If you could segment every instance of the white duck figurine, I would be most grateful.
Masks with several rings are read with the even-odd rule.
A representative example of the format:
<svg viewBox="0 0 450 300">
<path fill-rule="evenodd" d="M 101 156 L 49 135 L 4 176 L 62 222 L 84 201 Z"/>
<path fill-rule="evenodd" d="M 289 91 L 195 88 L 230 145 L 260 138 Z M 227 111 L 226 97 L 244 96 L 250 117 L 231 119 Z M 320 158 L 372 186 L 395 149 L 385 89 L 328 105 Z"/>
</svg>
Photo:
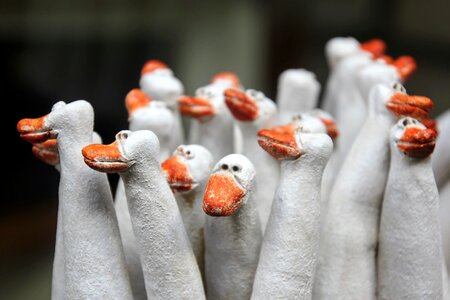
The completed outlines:
<svg viewBox="0 0 450 300">
<path fill-rule="evenodd" d="M 287 133 L 277 128 L 262 130 L 258 133 L 258 142 L 262 148 L 274 157 L 281 161 L 281 176 L 274 200 L 272 209 L 265 233 L 254 283 L 252 299 L 311 299 L 319 244 L 320 222 L 320 197 L 322 173 L 331 154 L 333 145 L 331 138 L 327 134 L 302 132 L 301 127 L 294 131 Z"/>
<path fill-rule="evenodd" d="M 203 210 L 210 216 L 206 216 L 205 235 L 205 273 L 207 294 L 209 299 L 249 299 L 252 292 L 252 286 L 257 265 L 262 238 L 262 232 L 258 215 L 255 180 L 255 170 L 253 165 L 245 156 L 238 154 L 232 154 L 223 158 L 216 164 L 208 181 L 203 200 Z"/>
<path fill-rule="evenodd" d="M 131 131 L 144 130 L 151 130 L 156 134 L 160 142 L 160 147 L 159 158 L 161 162 L 170 155 L 171 147 L 173 142 L 171 137 L 176 127 L 176 120 L 173 113 L 164 102 L 153 100 L 139 89 L 133 89 L 125 96 L 125 105 L 128 112 L 129 127 Z M 136 240 L 133 230 L 123 181 L 119 179 L 115 195 L 115 207 L 119 225 L 125 255 L 128 267 L 133 294 L 134 299 L 147 299 L 144 278 Z"/>
<path fill-rule="evenodd" d="M 396 116 L 408 114 L 417 117 L 426 117 L 432 106 L 431 100 L 425 97 L 407 95 L 403 87 L 399 84 L 391 86 L 381 84 L 374 87 L 370 95 L 369 108 L 369 113 L 365 122 L 338 174 L 331 192 L 322 232 L 319 265 L 316 276 L 315 289 L 315 296 L 319 299 L 375 299 L 376 291 L 376 247 L 378 239 L 378 229 L 379 213 L 388 173 L 389 161 L 389 130 L 396 121 Z M 370 174 L 370 180 L 366 179 Z"/>
<path fill-rule="evenodd" d="M 109 145 L 94 144 L 83 148 L 83 155 L 86 163 L 92 168 L 101 172 L 118 172 L 124 182 L 133 229 L 136 237 L 144 275 L 147 297 L 151 299 L 205 299 L 204 292 L 200 274 L 177 204 L 161 169 L 159 159 L 159 143 L 156 135 L 149 131 L 121 131 L 116 136 L 116 141 Z"/>
<path fill-rule="evenodd" d="M 278 107 L 278 124 L 284 124 L 291 121 L 292 117 L 298 113 L 307 112 L 317 107 L 318 101 L 318 96 L 320 92 L 320 84 L 317 80 L 315 74 L 305 69 L 288 69 L 281 73 L 278 80 L 278 89 L 276 98 Z"/>
<path fill-rule="evenodd" d="M 149 60 L 144 65 L 141 71 L 140 86 L 142 91 L 153 99 L 165 102 L 167 106 L 171 111 L 175 120 L 175 128 L 172 134 L 171 139 L 170 149 L 174 149 L 180 144 L 184 143 L 184 135 L 181 117 L 179 112 L 177 99 L 184 93 L 184 87 L 181 81 L 175 77 L 171 69 L 164 63 L 158 60 Z"/>
<path fill-rule="evenodd" d="M 440 190 L 450 179 L 450 114 L 450 108 L 437 118 L 436 122 L 438 133 L 437 141 L 435 150 L 431 158 L 434 176 L 438 187 Z"/>
<path fill-rule="evenodd" d="M 24 119 L 19 122 L 17 128 L 23 139 L 33 142 L 42 142 L 51 138 L 57 138 L 61 170 L 59 193 L 60 212 L 62 217 L 64 264 L 64 297 L 71 299 L 132 299 L 132 295 L 115 212 L 109 185 L 106 175 L 95 172 L 85 165 L 81 153 L 81 149 L 92 142 L 94 114 L 92 106 L 82 99 L 68 104 L 61 101 L 55 104 L 49 114 L 37 119 Z"/>
<path fill-rule="evenodd" d="M 261 92 L 254 90 L 249 90 L 243 91 L 236 89 L 228 89 L 224 91 L 225 101 L 242 133 L 243 141 L 242 153 L 252 161 L 256 171 L 256 175 L 258 207 L 262 229 L 264 230 L 271 210 L 274 193 L 278 183 L 279 173 L 279 163 L 259 146 L 257 142 L 257 133 L 260 129 L 270 127 L 275 125 L 276 115 L 276 106 L 272 100 L 268 98 Z"/>
<path fill-rule="evenodd" d="M 219 158 L 235 152 L 235 128 L 232 115 L 226 106 L 224 100 L 224 90 L 228 88 L 239 88 L 238 80 L 230 80 L 226 77 L 221 77 L 216 75 L 210 84 L 197 89 L 194 97 L 190 96 L 184 96 L 179 99 L 179 108 L 181 113 L 185 116 L 195 119 L 191 124 L 191 130 L 190 143 L 200 144 L 210 150 L 214 158 Z"/>
<path fill-rule="evenodd" d="M 208 178 L 214 164 L 213 156 L 205 147 L 198 145 L 181 145 L 174 151 L 173 155 L 163 162 L 161 166 L 171 189 L 174 194 L 190 241 L 201 273 L 204 274 L 204 237 L 205 215 L 202 209 L 203 195 Z"/>
<path fill-rule="evenodd" d="M 378 253 L 378 293 L 379 299 L 443 299 L 443 290 L 441 272 L 443 261 L 439 219 L 439 196 L 433 173 L 429 156 L 433 151 L 435 145 L 436 131 L 427 128 L 415 119 L 409 118 L 400 119 L 392 129 L 390 134 L 391 154 L 389 177 L 386 187 L 380 221 L 380 227 Z"/>
</svg>

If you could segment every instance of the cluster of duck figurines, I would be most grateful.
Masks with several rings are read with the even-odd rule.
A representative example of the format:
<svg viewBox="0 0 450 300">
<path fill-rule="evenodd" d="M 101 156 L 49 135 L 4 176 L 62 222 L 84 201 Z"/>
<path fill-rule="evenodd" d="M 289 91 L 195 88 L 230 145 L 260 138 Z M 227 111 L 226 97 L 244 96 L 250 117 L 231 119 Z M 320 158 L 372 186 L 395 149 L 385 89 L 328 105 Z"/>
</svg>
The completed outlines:
<svg viewBox="0 0 450 300">
<path fill-rule="evenodd" d="M 449 299 L 450 235 L 450 109 L 434 120 L 427 119 L 433 104 L 430 98 L 408 94 L 402 85 L 416 69 L 415 59 L 408 56 L 393 58 L 385 54 L 385 43 L 377 39 L 362 43 L 351 37 L 337 37 L 326 43 L 325 52 L 330 71 L 323 95 L 321 110 L 317 108 L 321 86 L 313 73 L 304 69 L 289 69 L 280 74 L 275 102 L 257 90 L 244 88 L 237 75 L 230 72 L 219 73 L 192 95 L 184 95 L 183 84 L 163 61 L 151 60 L 143 65 L 139 86 L 125 96 L 125 106 L 129 115 L 129 130 L 120 131 L 112 143 L 103 145 L 100 137 L 94 130 L 94 109 L 88 101 L 57 102 L 48 114 L 40 118 L 20 120 L 16 127 L 21 137 L 32 144 L 33 154 L 60 171 L 59 201 L 51 299 L 407 299 Z M 106 173 L 120 173 L 120 181 L 113 198 Z M 183 128 L 182 118 L 190 119 L 189 131 Z"/>
</svg>

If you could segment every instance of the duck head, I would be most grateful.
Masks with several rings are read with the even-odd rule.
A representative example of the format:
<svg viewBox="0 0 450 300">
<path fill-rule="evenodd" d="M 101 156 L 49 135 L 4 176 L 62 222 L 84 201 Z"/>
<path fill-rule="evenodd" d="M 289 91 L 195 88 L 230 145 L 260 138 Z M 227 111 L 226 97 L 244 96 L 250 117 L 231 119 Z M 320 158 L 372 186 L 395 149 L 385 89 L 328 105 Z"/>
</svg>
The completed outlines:
<svg viewBox="0 0 450 300">
<path fill-rule="evenodd" d="M 178 98 L 183 94 L 184 90 L 183 85 L 179 79 L 175 77 L 173 73 L 166 64 L 158 60 L 149 60 L 144 65 L 141 71 L 140 86 L 141 90 L 155 100 L 160 100 L 165 102 L 169 106 L 175 105 Z"/>
<path fill-rule="evenodd" d="M 127 130 L 123 130 L 118 133 L 114 142 L 108 145 L 98 144 L 92 144 L 87 146 L 82 149 L 82 154 L 87 165 L 93 169 L 101 172 L 114 173 L 127 172 L 133 165 L 143 163 L 150 160 L 156 160 L 159 154 L 159 143 L 158 139 L 154 133 L 148 130 L 143 130 L 132 132 Z"/>
<path fill-rule="evenodd" d="M 427 97 L 422 96 L 410 95 L 407 94 L 403 86 L 397 83 L 396 82 L 393 86 L 394 93 L 385 104 L 388 110 L 395 114 L 397 117 L 408 116 L 419 119 L 423 119 L 428 117 L 429 112 L 432 108 L 433 104 L 432 100 Z"/>
<path fill-rule="evenodd" d="M 50 139 L 54 139 L 58 137 L 59 133 L 63 130 L 70 132 L 73 138 L 77 138 L 77 133 L 82 134 L 92 132 L 94 115 L 92 107 L 87 101 L 79 100 L 67 104 L 62 101 L 56 103 L 52 108 L 50 113 L 41 117 L 32 119 L 29 118 L 20 120 L 17 125 L 17 129 L 23 139 L 32 143 L 42 143 Z"/>
<path fill-rule="evenodd" d="M 391 137 L 396 147 L 400 152 L 409 157 L 419 159 L 428 157 L 434 150 L 436 138 L 436 132 L 432 129 L 427 128 L 417 120 L 409 117 L 407 117 L 399 120 L 396 125 L 392 128 Z"/>
<path fill-rule="evenodd" d="M 205 147 L 198 145 L 181 145 L 174 151 L 173 155 L 163 162 L 161 166 L 171 190 L 175 193 L 185 193 L 194 190 L 207 180 L 208 177 L 213 166 L 213 158 L 211 153 Z"/>
<path fill-rule="evenodd" d="M 183 115 L 197 119 L 199 122 L 203 123 L 213 118 L 217 115 L 222 113 L 227 109 L 224 107 L 223 88 L 219 87 L 215 85 L 207 85 L 196 90 L 195 96 L 184 96 L 179 99 L 179 110 Z"/>
<path fill-rule="evenodd" d="M 202 207 L 206 214 L 211 216 L 222 217 L 233 215 L 247 200 L 249 195 L 252 191 L 255 174 L 254 166 L 245 156 L 238 154 L 231 154 L 221 159 L 215 166 L 208 180 L 204 196 Z"/>
<path fill-rule="evenodd" d="M 231 88 L 224 91 L 225 102 L 228 108 L 234 117 L 236 119 L 242 122 L 256 122 L 263 126 L 272 120 L 273 120 L 276 114 L 276 106 L 273 101 L 268 98 L 261 92 L 251 89 L 244 91 L 232 88 Z"/>
</svg>

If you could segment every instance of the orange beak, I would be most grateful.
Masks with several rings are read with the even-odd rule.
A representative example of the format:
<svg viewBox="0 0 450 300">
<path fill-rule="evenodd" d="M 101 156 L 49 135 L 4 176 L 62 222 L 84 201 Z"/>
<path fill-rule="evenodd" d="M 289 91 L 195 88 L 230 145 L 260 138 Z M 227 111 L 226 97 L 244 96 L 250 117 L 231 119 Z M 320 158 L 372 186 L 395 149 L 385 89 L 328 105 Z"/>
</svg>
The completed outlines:
<svg viewBox="0 0 450 300">
<path fill-rule="evenodd" d="M 132 89 L 126 96 L 125 101 L 125 105 L 129 115 L 131 117 L 132 113 L 141 108 L 144 107 L 148 106 L 152 100 L 143 92 L 139 89 Z"/>
<path fill-rule="evenodd" d="M 39 118 L 29 119 L 23 119 L 19 121 L 16 127 L 18 132 L 20 133 L 20 137 L 29 142 L 34 143 L 41 143 L 47 140 L 52 138 L 56 138 L 56 134 L 44 125 L 47 117 L 47 115 L 44 116 Z"/>
<path fill-rule="evenodd" d="M 59 164 L 60 160 L 58 148 L 58 143 L 56 139 L 51 139 L 41 143 L 33 144 L 32 149 L 33 154 L 39 159 L 45 163 L 49 164 L 50 165 L 55 166 Z"/>
<path fill-rule="evenodd" d="M 432 108 L 433 104 L 432 100 L 426 97 L 409 95 L 402 93 L 395 93 L 391 98 L 386 104 L 386 107 L 398 116 L 408 116 L 419 119 L 427 118 L 429 112 Z"/>
<path fill-rule="evenodd" d="M 245 195 L 245 191 L 229 172 L 218 172 L 211 175 L 207 184 L 204 196 L 202 207 L 206 214 L 213 216 L 229 216 L 235 213 L 242 203 L 243 199 Z"/>
<path fill-rule="evenodd" d="M 380 39 L 375 38 L 365 42 L 361 43 L 360 46 L 362 50 L 369 52 L 372 54 L 374 59 L 380 58 L 384 53 L 386 49 L 386 45 L 384 41 Z"/>
<path fill-rule="evenodd" d="M 217 74 L 211 79 L 211 83 L 215 83 L 218 81 L 227 81 L 231 83 L 232 87 L 237 88 L 241 87 L 240 86 L 240 80 L 238 76 L 235 73 L 231 72 L 222 72 Z"/>
<path fill-rule="evenodd" d="M 161 166 L 164 174 L 165 174 L 167 182 L 168 182 L 172 192 L 177 193 L 187 192 L 193 190 L 197 185 L 194 181 L 190 173 L 188 166 L 184 160 L 178 156 L 174 155 L 169 158 L 163 162 Z"/>
<path fill-rule="evenodd" d="M 240 121 L 252 121 L 256 119 L 259 114 L 259 109 L 254 100 L 247 95 L 242 91 L 235 89 L 228 89 L 224 91 L 225 101 L 226 104 L 235 118 Z"/>
<path fill-rule="evenodd" d="M 127 169 L 133 164 L 121 155 L 117 142 L 114 142 L 108 145 L 96 144 L 92 144 L 87 146 L 82 149 L 82 155 L 84 156 L 84 160 L 87 165 L 93 169 L 102 172 L 110 173 L 123 172 L 127 170 Z"/>
<path fill-rule="evenodd" d="M 336 124 L 332 119 L 324 118 L 320 118 L 320 119 L 325 126 L 327 131 L 327 134 L 334 140 L 338 137 L 339 133 L 339 131 Z"/>
<path fill-rule="evenodd" d="M 295 138 L 295 134 L 297 127 L 291 124 L 287 125 L 274 127 L 270 129 L 263 129 L 258 132 L 258 143 L 264 150 L 277 159 L 297 159 L 304 153 L 298 145 Z"/>
<path fill-rule="evenodd" d="M 146 62 L 141 70 L 141 76 L 147 73 L 150 73 L 158 69 L 167 69 L 168 67 L 166 64 L 158 60 L 150 60 Z"/>
<path fill-rule="evenodd" d="M 203 119 L 209 117 L 214 117 L 215 113 L 214 109 L 211 103 L 206 99 L 198 97 L 182 96 L 178 101 L 179 105 L 179 109 L 182 114 L 194 118 L 199 119 Z"/>
<path fill-rule="evenodd" d="M 435 146 L 436 136 L 436 132 L 432 129 L 427 129 L 429 128 L 422 129 L 415 127 L 408 127 L 405 131 L 401 139 L 397 144 L 398 149 L 403 153 L 408 156 L 415 158 L 424 158 L 429 156 L 433 151 Z"/>
<path fill-rule="evenodd" d="M 410 56 L 402 56 L 393 61 L 392 65 L 396 67 L 399 74 L 402 80 L 405 81 L 414 73 L 417 68 L 417 65 L 414 58 Z"/>
<path fill-rule="evenodd" d="M 423 119 L 425 120 L 421 120 L 421 122 L 426 128 L 431 129 L 435 131 L 437 137 L 439 134 L 438 128 L 437 126 L 437 122 L 433 119 Z"/>
</svg>

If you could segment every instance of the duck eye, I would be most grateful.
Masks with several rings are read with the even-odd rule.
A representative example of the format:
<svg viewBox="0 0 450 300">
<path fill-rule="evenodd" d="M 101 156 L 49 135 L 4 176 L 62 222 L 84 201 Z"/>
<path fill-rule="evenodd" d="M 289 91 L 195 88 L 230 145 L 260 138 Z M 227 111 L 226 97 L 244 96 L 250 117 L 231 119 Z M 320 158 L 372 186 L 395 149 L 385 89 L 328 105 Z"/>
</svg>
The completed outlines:
<svg viewBox="0 0 450 300">
<path fill-rule="evenodd" d="M 404 119 L 402 123 L 404 125 L 402 126 L 407 126 L 408 124 L 408 123 L 407 119 Z"/>
<path fill-rule="evenodd" d="M 228 170 L 228 165 L 226 164 L 222 164 L 221 169 L 224 170 Z"/>
<path fill-rule="evenodd" d="M 235 166 L 232 167 L 232 169 L 235 173 L 236 172 L 240 171 L 240 167 L 235 165 Z"/>
</svg>

